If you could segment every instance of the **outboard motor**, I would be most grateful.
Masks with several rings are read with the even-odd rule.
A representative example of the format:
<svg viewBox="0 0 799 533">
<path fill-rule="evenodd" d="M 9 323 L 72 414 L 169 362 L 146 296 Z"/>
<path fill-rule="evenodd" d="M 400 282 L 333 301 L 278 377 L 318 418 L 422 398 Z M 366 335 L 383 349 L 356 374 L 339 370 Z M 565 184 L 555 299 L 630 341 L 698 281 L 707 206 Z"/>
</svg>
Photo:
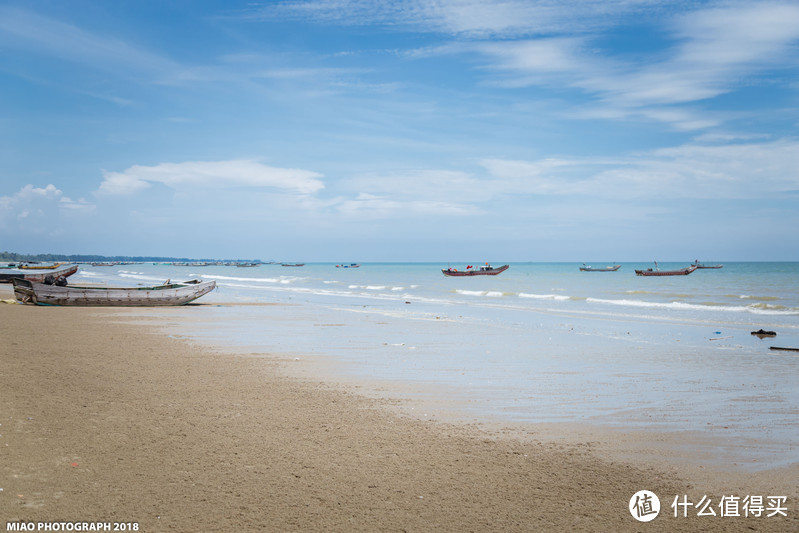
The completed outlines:
<svg viewBox="0 0 799 533">
<path fill-rule="evenodd" d="M 46 275 L 43 281 L 45 285 L 53 285 L 55 282 L 55 277 L 51 274 L 47 274 L 49 275 Z"/>
<path fill-rule="evenodd" d="M 67 278 L 63 276 L 58 276 L 55 281 L 54 284 L 57 286 L 63 287 L 67 286 Z"/>
</svg>

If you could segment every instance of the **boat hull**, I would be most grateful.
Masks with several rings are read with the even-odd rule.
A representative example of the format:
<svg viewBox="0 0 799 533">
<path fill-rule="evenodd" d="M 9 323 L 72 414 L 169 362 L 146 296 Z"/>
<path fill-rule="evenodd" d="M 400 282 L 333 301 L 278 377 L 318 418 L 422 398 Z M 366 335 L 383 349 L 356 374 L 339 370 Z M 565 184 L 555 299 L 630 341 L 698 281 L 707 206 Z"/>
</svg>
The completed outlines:
<svg viewBox="0 0 799 533">
<path fill-rule="evenodd" d="M 636 275 L 641 276 L 673 276 L 686 275 L 690 274 L 698 268 L 694 265 L 692 266 L 682 269 L 667 271 L 654 270 L 650 269 L 646 270 L 635 270 Z"/>
<path fill-rule="evenodd" d="M 509 268 L 509 265 L 505 265 L 496 268 L 492 268 L 489 270 L 472 270 L 460 271 L 449 269 L 442 269 L 442 273 L 446 276 L 453 277 L 466 277 L 484 275 L 497 275 L 503 272 Z"/>
<path fill-rule="evenodd" d="M 584 267 L 579 268 L 580 271 L 589 272 L 614 272 L 618 270 L 622 266 L 620 265 L 611 266 L 602 268 Z"/>
<path fill-rule="evenodd" d="M 19 302 L 41 305 L 62 306 L 130 306 L 139 307 L 184 305 L 208 293 L 216 287 L 216 281 L 178 283 L 149 287 L 137 287 L 131 288 L 58 286 L 14 279 L 14 295 Z"/>
<path fill-rule="evenodd" d="M 22 264 L 17 267 L 21 269 L 32 270 L 43 270 L 45 269 L 54 270 L 65 264 L 64 263 L 58 262 L 51 265 L 27 264 Z"/>
<path fill-rule="evenodd" d="M 23 279 L 29 281 L 42 283 L 48 275 L 55 278 L 72 276 L 78 269 L 78 265 L 69 265 L 62 268 L 49 269 L 51 268 L 39 269 L 4 269 L 0 271 L 0 282 L 10 283 L 14 279 Z"/>
</svg>

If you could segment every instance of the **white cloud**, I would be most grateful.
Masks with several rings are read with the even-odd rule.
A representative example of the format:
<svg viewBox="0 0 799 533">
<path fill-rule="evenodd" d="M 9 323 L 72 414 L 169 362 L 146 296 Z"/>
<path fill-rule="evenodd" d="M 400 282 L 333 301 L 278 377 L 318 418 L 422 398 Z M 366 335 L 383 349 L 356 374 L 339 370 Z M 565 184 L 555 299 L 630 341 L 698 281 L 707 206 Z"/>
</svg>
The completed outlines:
<svg viewBox="0 0 799 533">
<path fill-rule="evenodd" d="M 478 164 L 485 172 L 468 173 L 456 171 L 428 170 L 395 174 L 358 176 L 344 181 L 338 186 L 349 193 L 325 205 L 343 214 L 384 218 L 401 217 L 408 214 L 418 214 L 450 216 L 475 215 L 494 211 L 499 203 L 510 209 L 527 205 L 531 197 L 546 198 L 571 205 L 598 205 L 628 201 L 651 203 L 690 199 L 714 199 L 719 200 L 784 198 L 786 194 L 799 195 L 799 140 L 785 140 L 763 143 L 740 143 L 729 145 L 712 145 L 703 140 L 695 143 L 615 157 L 587 158 L 546 158 L 538 160 L 482 159 Z"/>
<path fill-rule="evenodd" d="M 349 192 L 390 196 L 395 200 L 404 200 L 422 198 L 445 198 L 459 201 L 480 199 L 482 195 L 478 193 L 481 184 L 480 180 L 463 171 L 422 169 L 413 171 L 389 173 L 372 173 L 352 177 L 341 181 L 338 185 Z"/>
<path fill-rule="evenodd" d="M 407 220 L 411 217 L 419 215 L 438 216 L 452 216 L 473 215 L 480 212 L 479 208 L 469 205 L 456 203 L 440 199 L 428 199 L 422 198 L 398 200 L 384 196 L 375 195 L 367 193 L 360 193 L 356 198 L 341 201 L 335 207 L 337 211 L 345 215 L 356 216 L 362 219 L 378 219 L 395 218 Z"/>
<path fill-rule="evenodd" d="M 776 142 L 724 145 L 688 144 L 676 147 L 656 150 L 616 159 L 602 159 L 515 161 L 496 159 L 481 162 L 497 182 L 488 189 L 507 193 L 550 195 L 579 195 L 608 199 L 634 198 L 654 200 L 665 199 L 735 199 L 778 198 L 785 194 L 799 194 L 799 140 L 781 140 Z"/>
<path fill-rule="evenodd" d="M 104 172 L 104 180 L 95 194 L 102 195 L 126 195 L 133 194 L 149 187 L 154 183 L 160 183 L 176 190 L 185 190 L 191 188 L 217 188 L 240 187 L 272 188 L 298 194 L 313 194 L 323 189 L 322 175 L 308 170 L 272 167 L 252 160 L 231 160 L 229 161 L 203 161 L 176 163 L 163 163 L 153 166 L 135 165 L 122 172 Z"/>
<path fill-rule="evenodd" d="M 76 201 L 64 196 L 63 192 L 52 184 L 42 188 L 28 184 L 11 196 L 0 196 L 0 230 L 7 232 L 18 232 L 22 234 L 59 233 L 63 217 L 86 214 L 94 211 L 95 206 L 83 200 Z"/>
</svg>

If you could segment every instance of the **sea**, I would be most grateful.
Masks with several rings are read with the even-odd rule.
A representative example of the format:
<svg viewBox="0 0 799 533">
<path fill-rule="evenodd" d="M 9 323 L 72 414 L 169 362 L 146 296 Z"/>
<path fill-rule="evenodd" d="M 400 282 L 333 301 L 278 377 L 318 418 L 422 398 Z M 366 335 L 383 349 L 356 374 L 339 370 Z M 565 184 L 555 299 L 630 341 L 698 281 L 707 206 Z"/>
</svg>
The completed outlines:
<svg viewBox="0 0 799 533">
<path fill-rule="evenodd" d="M 623 263 L 616 272 L 581 272 L 579 263 L 530 263 L 511 263 L 508 270 L 496 276 L 445 277 L 441 268 L 465 269 L 466 263 L 363 263 L 357 268 L 337 268 L 335 263 L 308 263 L 298 268 L 265 263 L 256 267 L 137 264 L 96 267 L 84 264 L 69 281 L 73 286 L 85 282 L 130 286 L 196 279 L 217 281 L 217 289 L 181 310 L 180 318 L 170 309 L 145 309 L 137 312 L 177 326 L 181 334 L 197 341 L 246 353 L 274 354 L 316 371 L 320 379 L 359 384 L 362 390 L 402 400 L 424 400 L 432 414 L 438 405 L 466 420 L 530 424 L 567 422 L 679 434 L 685 432 L 713 436 L 720 457 L 742 453 L 761 469 L 799 463 L 799 353 L 776 348 L 799 348 L 799 262 L 723 262 L 723 269 L 699 269 L 687 276 L 639 277 L 633 270 L 655 268 L 653 263 Z M 661 270 L 684 268 L 691 262 L 658 264 Z M 761 338 L 751 333 L 763 329 L 777 335 Z"/>
</svg>

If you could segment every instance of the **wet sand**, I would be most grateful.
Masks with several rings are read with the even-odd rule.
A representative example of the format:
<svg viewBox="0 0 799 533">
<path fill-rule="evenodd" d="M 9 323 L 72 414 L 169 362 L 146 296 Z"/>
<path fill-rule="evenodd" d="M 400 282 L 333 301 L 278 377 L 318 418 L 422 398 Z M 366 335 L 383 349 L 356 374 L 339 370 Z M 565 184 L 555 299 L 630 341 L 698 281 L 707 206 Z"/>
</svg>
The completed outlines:
<svg viewBox="0 0 799 533">
<path fill-rule="evenodd" d="M 787 495 L 787 517 L 696 517 L 696 509 L 675 519 L 669 506 L 676 494 L 698 503 L 704 494 L 713 499 L 716 515 L 722 487 L 742 484 L 741 472 L 701 471 L 642 460 L 641 454 L 629 454 L 624 441 L 595 443 L 596 436 L 556 439 L 551 428 L 504 431 L 498 428 L 420 420 L 398 413 L 395 400 L 365 397 L 312 379 L 287 376 L 284 357 L 221 352 L 193 344 L 153 327 L 140 310 L 56 308 L 0 304 L 0 522 L 81 521 L 136 522 L 143 531 L 799 531 L 795 468 L 750 477 L 749 493 Z M 662 513 L 652 523 L 638 523 L 627 509 L 631 495 L 645 488 L 661 496 Z"/>
</svg>

